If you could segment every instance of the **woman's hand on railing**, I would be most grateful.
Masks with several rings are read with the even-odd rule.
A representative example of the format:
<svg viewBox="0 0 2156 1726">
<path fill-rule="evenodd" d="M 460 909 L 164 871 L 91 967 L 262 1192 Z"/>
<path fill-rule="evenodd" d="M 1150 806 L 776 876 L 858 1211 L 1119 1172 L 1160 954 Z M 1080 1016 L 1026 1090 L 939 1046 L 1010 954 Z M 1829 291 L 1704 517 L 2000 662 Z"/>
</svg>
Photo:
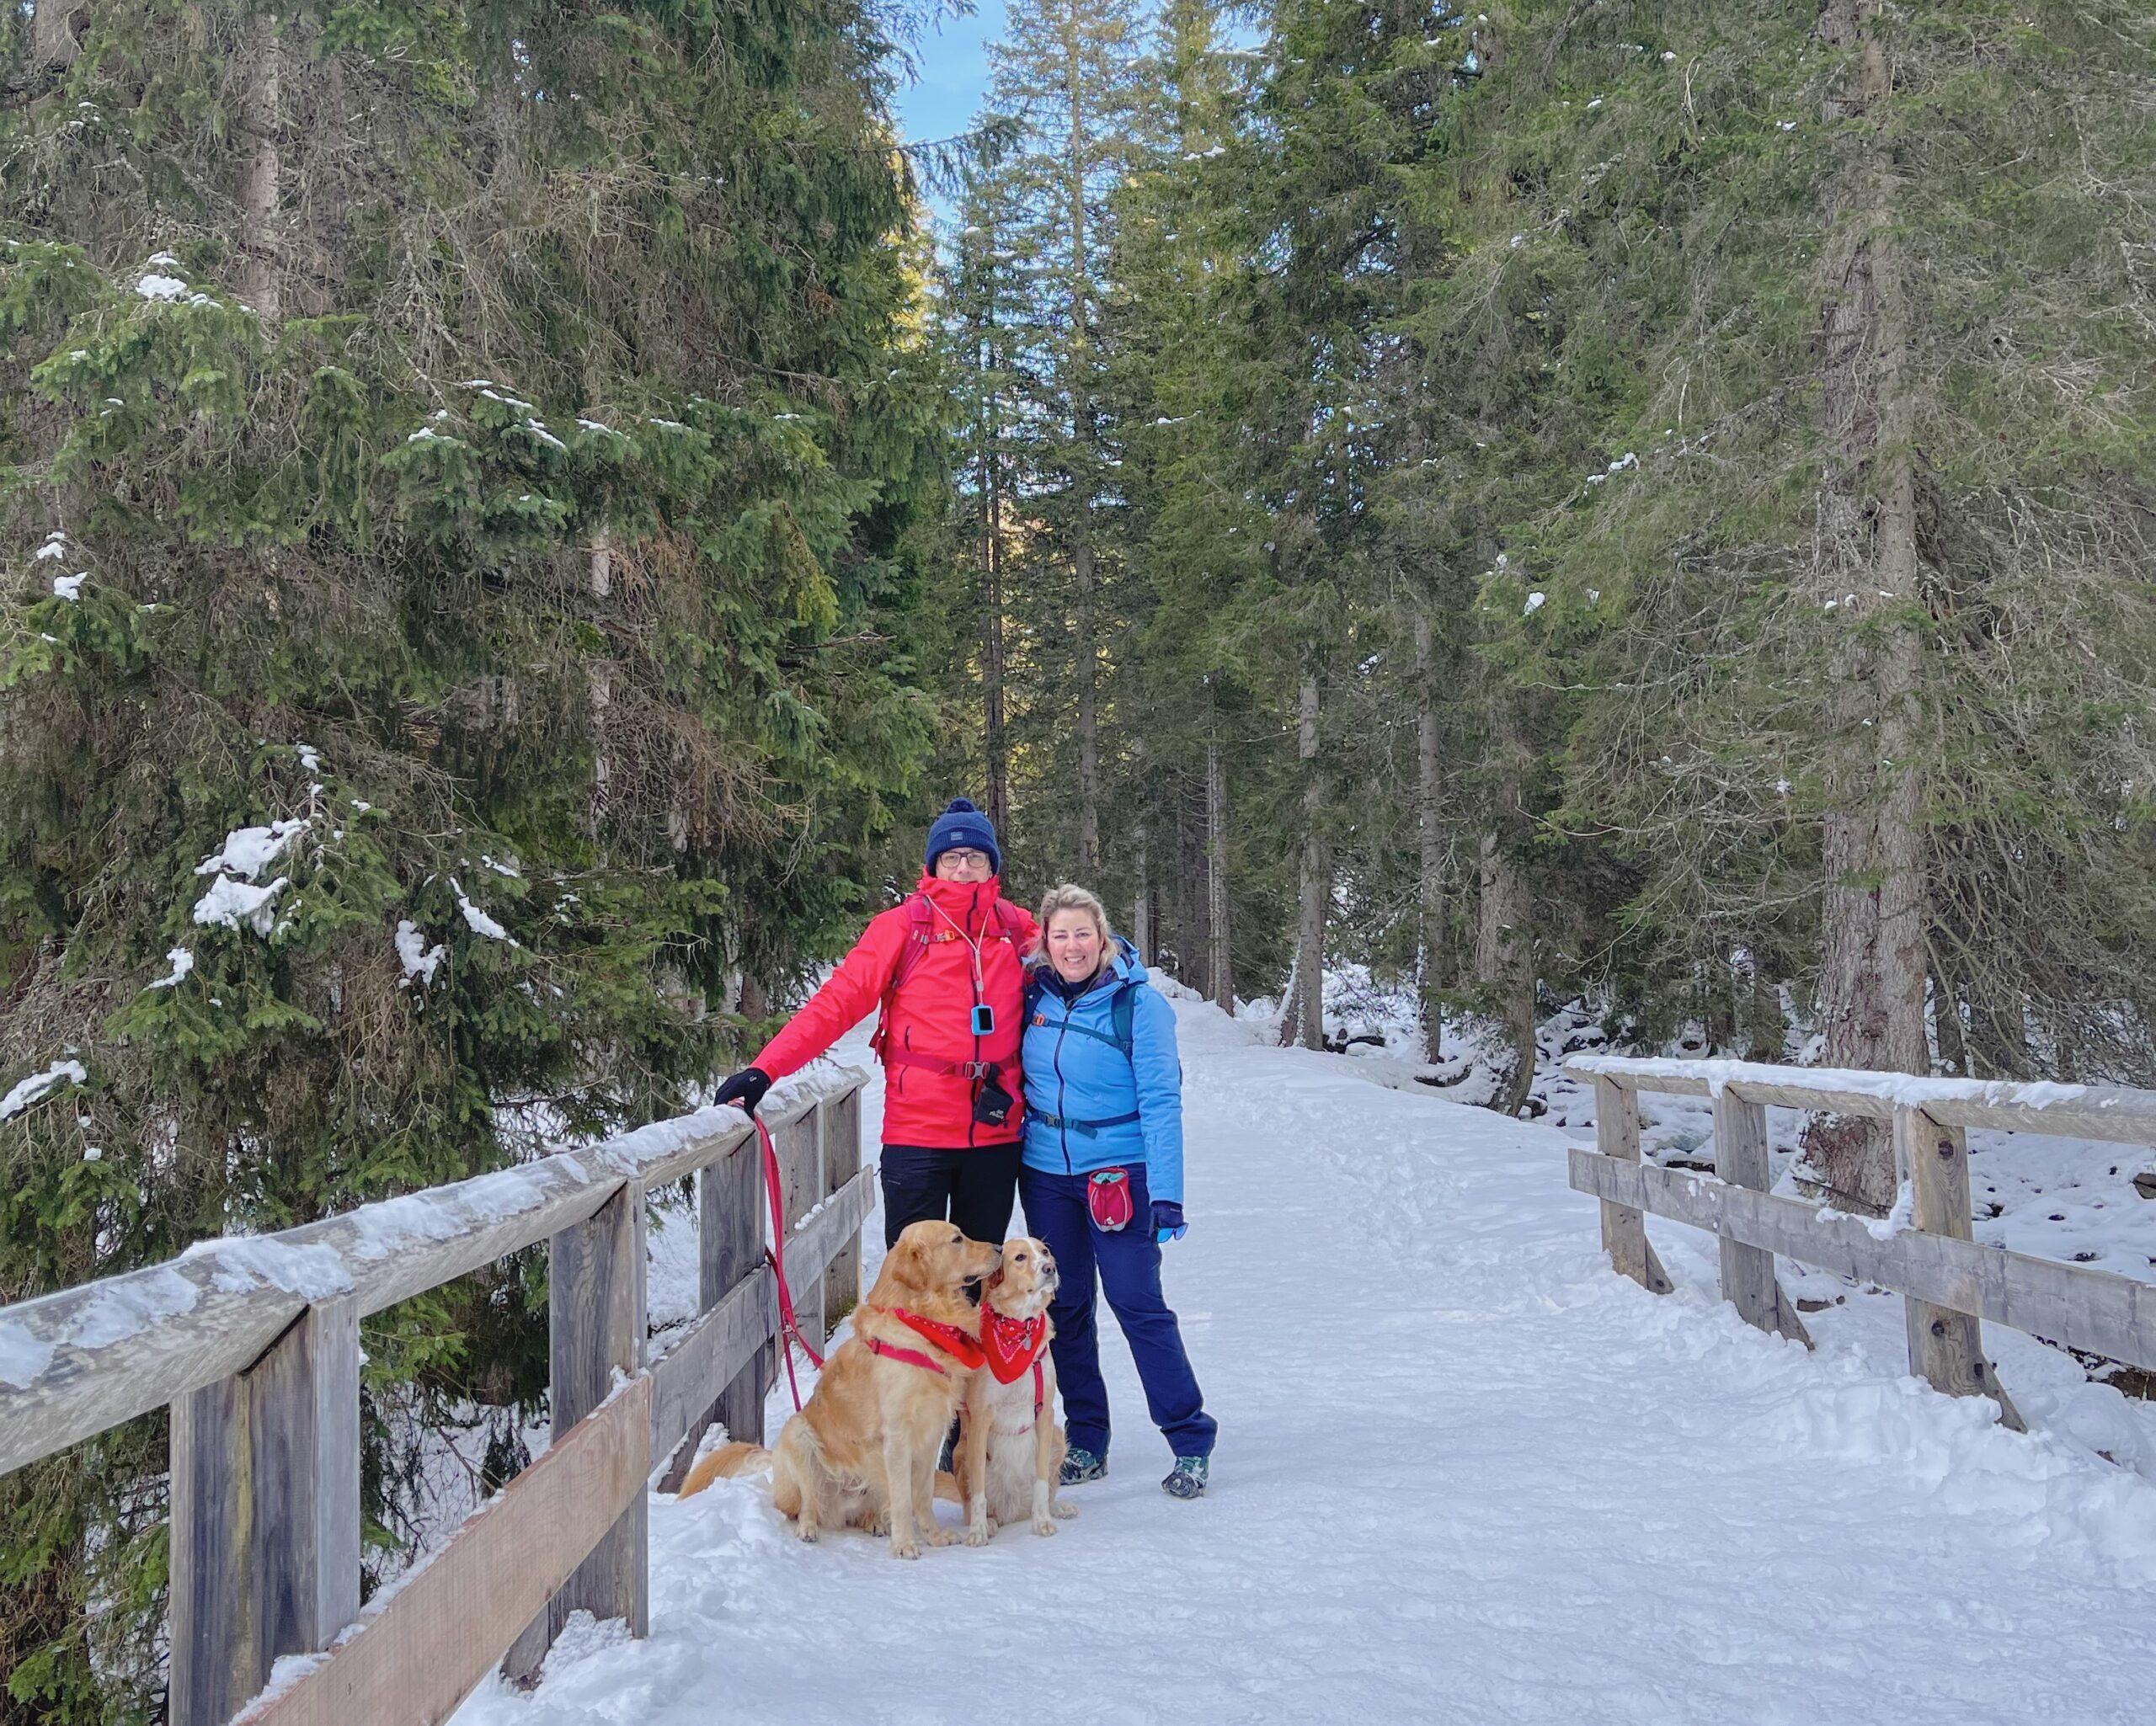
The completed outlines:
<svg viewBox="0 0 2156 1726">
<path fill-rule="evenodd" d="M 1163 1245 L 1184 1236 L 1188 1230 L 1181 1203 L 1155 1199 L 1150 1205 L 1151 1224 L 1157 1243 Z"/>
<path fill-rule="evenodd" d="M 735 1104 L 753 1115 L 775 1081 L 759 1068 L 749 1067 L 725 1079 L 713 1097 L 714 1105 Z"/>
</svg>

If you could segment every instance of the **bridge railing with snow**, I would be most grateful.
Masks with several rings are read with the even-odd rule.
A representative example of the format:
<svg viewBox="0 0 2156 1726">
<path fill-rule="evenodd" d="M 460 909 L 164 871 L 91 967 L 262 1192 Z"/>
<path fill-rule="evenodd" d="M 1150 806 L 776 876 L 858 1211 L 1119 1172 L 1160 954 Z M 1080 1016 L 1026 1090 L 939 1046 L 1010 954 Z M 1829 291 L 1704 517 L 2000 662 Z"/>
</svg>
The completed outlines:
<svg viewBox="0 0 2156 1726">
<path fill-rule="evenodd" d="M 1966 1080 L 1721 1061 L 1578 1057 L 1566 1069 L 1593 1083 L 1598 1148 L 1572 1149 L 1570 1185 L 1601 1200 L 1602 1237 L 1615 1268 L 1657 1293 L 1673 1287 L 1646 1236 L 1643 1212 L 1709 1229 L 1719 1237 L 1721 1292 L 1751 1324 L 1809 1344 L 1809 1336 L 1774 1274 L 1777 1254 L 1904 1295 L 1911 1370 L 1947 1393 L 1991 1395 L 2009 1425 L 2021 1423 L 1983 1348 L 1980 1322 L 1987 1318 L 2066 1347 L 2156 1370 L 2156 1283 L 1975 1242 L 1966 1135 L 1972 1127 L 2156 1145 L 2156 1092 L 2121 1088 Z M 1771 1105 L 1889 1121 L 1903 1196 L 1884 1223 L 1771 1193 L 1766 1110 Z M 1641 1161 L 1639 1097 L 1646 1092 L 1712 1100 L 1715 1175 L 1667 1169 Z"/>
<path fill-rule="evenodd" d="M 745 1116 L 712 1108 L 589 1148 L 374 1205 L 280 1233 L 207 1241 L 173 1261 L 0 1309 L 0 1474 L 168 1404 L 171 1486 L 168 1718 L 173 1726 L 318 1726 L 443 1719 L 498 1660 L 515 1676 L 533 1672 L 573 1609 L 623 1620 L 640 1636 L 648 1625 L 647 1481 L 656 1469 L 677 1480 L 710 1421 L 758 1437 L 776 1365 L 777 1284 L 764 1257 L 767 1205 L 761 1151 Z M 360 1320 L 540 1241 L 548 1243 L 552 1445 L 415 1569 L 360 1609 Z M 801 1083 L 768 1103 L 787 1228 L 786 1270 L 805 1334 L 859 1298 L 860 1229 L 873 1203 L 873 1174 L 860 1163 L 860 1072 Z M 701 1313 L 658 1358 L 647 1361 L 646 1192 L 693 1175 L 698 1189 Z"/>
</svg>

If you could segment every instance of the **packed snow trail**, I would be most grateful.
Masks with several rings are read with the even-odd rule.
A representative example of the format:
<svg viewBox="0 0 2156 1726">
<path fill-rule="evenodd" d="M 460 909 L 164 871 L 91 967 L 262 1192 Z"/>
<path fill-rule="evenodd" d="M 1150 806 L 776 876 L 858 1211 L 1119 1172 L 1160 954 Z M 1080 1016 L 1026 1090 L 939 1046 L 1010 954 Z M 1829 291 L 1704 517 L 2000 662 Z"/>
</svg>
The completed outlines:
<svg viewBox="0 0 2156 1726">
<path fill-rule="evenodd" d="M 1833 1723 L 2145 1722 L 2156 1677 L 2156 1487 L 2059 1439 L 2014 1437 L 1990 1425 L 1985 1405 L 1939 1397 L 1846 1338 L 1812 1354 L 1749 1330 L 1713 1297 L 1711 1241 L 1673 1225 L 1651 1225 L 1680 1292 L 1659 1300 L 1613 1274 L 1599 1252 L 1593 1204 L 1567 1190 L 1561 1135 L 1377 1083 L 1353 1059 L 1276 1050 L 1209 1006 L 1178 1000 L 1187 1077 L 1190 1237 L 1167 1249 L 1166 1288 L 1221 1433 L 1208 1499 L 1172 1503 L 1155 1484 L 1169 1463 L 1112 1321 L 1102 1342 L 1117 1422 L 1107 1481 L 1070 1491 L 1083 1511 L 1050 1540 L 1006 1528 L 985 1550 L 950 1547 L 905 1564 L 866 1535 L 798 1544 L 755 1483 L 727 1483 L 688 1502 L 653 1501 L 651 1638 L 574 1624 L 530 1697 L 489 1683 L 456 1715 L 457 1726 L 811 1726 L 990 1718 L 1085 1723 L 1387 1722 Z"/>
</svg>

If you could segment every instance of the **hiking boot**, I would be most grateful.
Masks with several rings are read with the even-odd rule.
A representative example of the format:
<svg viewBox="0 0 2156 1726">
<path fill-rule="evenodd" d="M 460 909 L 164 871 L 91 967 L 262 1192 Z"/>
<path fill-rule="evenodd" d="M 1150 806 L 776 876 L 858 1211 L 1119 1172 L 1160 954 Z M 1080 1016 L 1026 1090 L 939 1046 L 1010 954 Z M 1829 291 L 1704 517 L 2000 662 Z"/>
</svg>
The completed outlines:
<svg viewBox="0 0 2156 1726">
<path fill-rule="evenodd" d="M 1177 1499 L 1193 1500 L 1204 1494 L 1208 1484 L 1209 1458 L 1202 1457 L 1177 1457 L 1173 1470 L 1161 1481 L 1162 1490 Z"/>
<path fill-rule="evenodd" d="M 1072 1448 L 1068 1451 L 1061 1466 L 1059 1478 L 1059 1485 L 1069 1486 L 1097 1481 L 1104 1478 L 1107 1471 L 1105 1457 L 1081 1448 Z"/>
</svg>

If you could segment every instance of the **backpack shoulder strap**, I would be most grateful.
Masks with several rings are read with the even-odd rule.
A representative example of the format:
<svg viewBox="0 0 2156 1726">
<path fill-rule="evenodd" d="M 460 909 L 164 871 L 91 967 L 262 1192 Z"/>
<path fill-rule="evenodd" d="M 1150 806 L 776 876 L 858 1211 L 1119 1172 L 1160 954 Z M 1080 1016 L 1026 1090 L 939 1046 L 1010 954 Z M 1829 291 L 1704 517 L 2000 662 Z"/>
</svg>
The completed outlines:
<svg viewBox="0 0 2156 1726">
<path fill-rule="evenodd" d="M 916 891 L 901 902 L 908 910 L 908 934 L 897 964 L 880 999 L 878 1025 L 872 1036 L 872 1047 L 881 1056 L 898 991 L 925 956 L 930 936 L 930 910 L 925 896 Z"/>
<path fill-rule="evenodd" d="M 1134 1046 L 1133 1027 L 1138 989 L 1146 986 L 1141 980 L 1118 992 L 1112 1004 L 1111 1018 L 1115 1044 L 1127 1059 L 1134 1059 Z"/>
<path fill-rule="evenodd" d="M 1022 998 L 1022 1022 L 1029 1023 L 1036 1012 L 1045 991 L 1045 985 L 1038 970 L 1029 968 L 1026 973 Z"/>
</svg>

